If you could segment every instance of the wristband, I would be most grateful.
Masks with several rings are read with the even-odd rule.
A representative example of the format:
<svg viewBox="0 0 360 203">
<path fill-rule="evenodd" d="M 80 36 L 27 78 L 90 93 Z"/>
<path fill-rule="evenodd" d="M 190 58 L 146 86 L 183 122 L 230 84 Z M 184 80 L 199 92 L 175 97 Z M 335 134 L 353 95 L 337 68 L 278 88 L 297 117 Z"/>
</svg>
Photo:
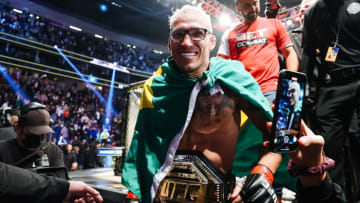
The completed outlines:
<svg viewBox="0 0 360 203">
<path fill-rule="evenodd" d="M 129 191 L 128 192 L 128 193 L 125 199 L 128 200 L 139 200 L 139 198 L 133 193 Z"/>
<path fill-rule="evenodd" d="M 272 184 L 274 180 L 274 176 L 272 171 L 266 166 L 262 164 L 259 164 L 255 166 L 252 170 L 250 174 L 255 174 L 255 173 L 263 175 L 270 184 Z"/>
<path fill-rule="evenodd" d="M 288 170 L 290 175 L 294 177 L 301 176 L 309 176 L 322 174 L 335 166 L 335 161 L 325 155 L 323 151 L 323 161 L 321 165 L 319 166 L 310 167 L 298 166 L 290 159 L 289 163 L 288 164 Z"/>
</svg>

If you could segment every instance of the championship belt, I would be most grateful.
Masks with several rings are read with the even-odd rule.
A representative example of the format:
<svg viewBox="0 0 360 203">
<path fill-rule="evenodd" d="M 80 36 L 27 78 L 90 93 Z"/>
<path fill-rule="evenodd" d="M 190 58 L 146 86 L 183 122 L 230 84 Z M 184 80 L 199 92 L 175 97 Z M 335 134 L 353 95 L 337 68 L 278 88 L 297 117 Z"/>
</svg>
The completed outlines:
<svg viewBox="0 0 360 203">
<path fill-rule="evenodd" d="M 191 203 L 195 202 L 199 203 L 202 202 L 206 203 L 211 202 L 230 202 L 230 196 L 235 185 L 235 177 L 232 173 L 225 174 L 219 169 L 199 151 L 177 151 L 171 168 L 166 176 L 160 184 L 155 200 L 155 202 L 172 202 Z"/>
</svg>

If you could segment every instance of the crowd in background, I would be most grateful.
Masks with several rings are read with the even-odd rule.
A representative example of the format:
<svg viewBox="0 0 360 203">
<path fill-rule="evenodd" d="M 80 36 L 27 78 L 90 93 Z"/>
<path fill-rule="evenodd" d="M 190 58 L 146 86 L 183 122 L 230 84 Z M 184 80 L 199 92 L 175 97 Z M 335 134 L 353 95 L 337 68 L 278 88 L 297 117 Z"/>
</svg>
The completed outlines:
<svg viewBox="0 0 360 203">
<path fill-rule="evenodd" d="M 51 136 L 51 142 L 61 147 L 64 151 L 65 163 L 70 162 L 77 162 L 78 166 L 72 169 L 81 168 L 92 168 L 104 166 L 97 154 L 97 147 L 112 147 L 120 145 L 120 124 L 121 120 L 113 114 L 109 119 L 105 119 L 105 106 L 89 88 L 82 87 L 81 83 L 77 83 L 73 81 L 57 81 L 54 79 L 38 73 L 23 71 L 16 69 L 10 69 L 10 73 L 12 77 L 18 85 L 32 101 L 36 101 L 46 105 L 51 117 L 54 122 L 53 127 L 54 132 Z M 29 102 L 20 95 L 15 93 L 11 86 L 1 77 L 0 86 L 0 102 L 1 108 L 8 107 L 19 109 L 25 104 Z M 121 97 L 120 92 L 115 92 L 113 105 L 119 105 Z M 109 92 L 109 88 L 103 88 L 98 90 L 105 100 Z M 70 147 L 73 148 L 69 151 L 65 150 Z M 72 168 L 70 163 L 69 169 Z M 116 111 L 120 111 L 118 107 Z M 108 126 L 107 130 L 104 126 Z"/>
<path fill-rule="evenodd" d="M 40 42 L 51 46 L 56 45 L 60 48 L 103 60 L 116 63 L 128 68 L 149 72 L 154 72 L 163 61 L 165 56 L 157 54 L 147 48 L 134 48 L 134 46 L 123 43 L 97 38 L 89 33 L 79 32 L 64 28 L 62 24 L 43 17 L 36 17 L 25 11 L 21 14 L 13 11 L 8 5 L 0 4 L 0 31 L 14 35 L 34 41 Z M 35 55 L 35 60 L 39 60 L 39 54 L 38 51 Z"/>
</svg>

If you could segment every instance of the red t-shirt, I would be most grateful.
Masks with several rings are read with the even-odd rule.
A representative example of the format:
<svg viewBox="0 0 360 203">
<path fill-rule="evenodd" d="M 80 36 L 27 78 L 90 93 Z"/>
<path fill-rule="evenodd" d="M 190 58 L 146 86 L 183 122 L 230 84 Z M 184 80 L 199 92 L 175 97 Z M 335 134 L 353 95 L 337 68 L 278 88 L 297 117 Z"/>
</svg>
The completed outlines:
<svg viewBox="0 0 360 203">
<path fill-rule="evenodd" d="M 278 89 L 277 88 L 277 81 L 280 68 L 278 56 L 278 50 L 292 45 L 291 41 L 285 28 L 278 19 L 269 19 L 257 17 L 257 19 L 249 25 L 242 23 L 234 27 L 229 29 L 223 34 L 217 55 L 230 59 L 242 61 L 247 71 L 249 71 L 256 80 L 264 93 Z"/>
</svg>

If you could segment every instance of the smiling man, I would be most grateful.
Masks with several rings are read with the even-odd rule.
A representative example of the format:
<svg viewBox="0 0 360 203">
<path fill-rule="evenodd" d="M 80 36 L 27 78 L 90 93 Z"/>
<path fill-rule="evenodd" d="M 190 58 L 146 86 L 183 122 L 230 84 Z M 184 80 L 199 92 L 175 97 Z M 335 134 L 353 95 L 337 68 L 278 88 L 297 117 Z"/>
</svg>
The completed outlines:
<svg viewBox="0 0 360 203">
<path fill-rule="evenodd" d="M 210 58 L 210 52 L 215 47 L 216 39 L 212 34 L 212 26 L 210 18 L 204 11 L 196 7 L 187 5 L 176 11 L 169 19 L 170 29 L 168 45 L 172 55 L 145 84 L 141 99 L 139 112 L 131 146 L 127 155 L 122 175 L 123 184 L 143 202 L 163 201 L 178 202 L 211 202 L 216 192 L 211 192 L 210 182 L 206 191 L 198 190 L 199 182 L 192 186 L 185 177 L 199 177 L 194 170 L 184 171 L 185 164 L 180 161 L 179 171 L 174 171 L 175 163 L 179 164 L 179 153 L 192 154 L 196 151 L 206 160 L 204 168 L 211 168 L 224 178 L 225 186 L 231 188 L 228 192 L 222 196 L 222 201 L 229 200 L 236 202 L 243 200 L 252 199 L 258 202 L 273 202 L 277 200 L 272 188 L 273 176 L 281 161 L 281 156 L 270 152 L 262 148 L 263 136 L 268 136 L 265 123 L 272 118 L 270 107 L 253 77 L 246 71 L 240 62 L 227 60 L 219 58 Z M 239 177 L 248 176 L 240 195 L 241 186 L 240 181 L 236 181 L 236 187 L 230 187 L 235 181 L 233 174 Z M 178 177 L 175 182 L 170 177 L 174 175 Z M 188 189 L 184 191 L 183 185 L 187 185 Z M 242 110 L 247 116 L 240 114 Z M 174 188 L 175 193 L 170 191 Z"/>
</svg>

